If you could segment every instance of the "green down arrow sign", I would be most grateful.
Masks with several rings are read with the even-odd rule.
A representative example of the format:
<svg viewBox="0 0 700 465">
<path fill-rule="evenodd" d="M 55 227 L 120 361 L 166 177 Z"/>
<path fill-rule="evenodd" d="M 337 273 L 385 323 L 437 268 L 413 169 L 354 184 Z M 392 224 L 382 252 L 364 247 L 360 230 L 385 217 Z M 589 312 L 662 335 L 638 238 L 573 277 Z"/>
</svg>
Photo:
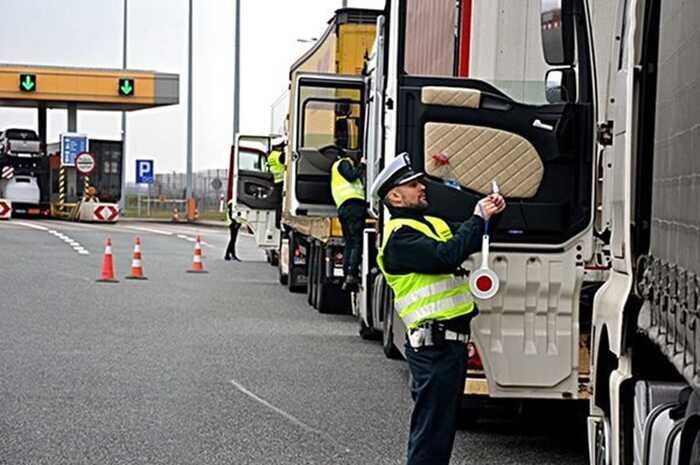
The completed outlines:
<svg viewBox="0 0 700 465">
<path fill-rule="evenodd" d="M 20 90 L 24 92 L 34 92 L 36 89 L 36 75 L 32 74 L 20 74 Z"/>
<path fill-rule="evenodd" d="M 134 79 L 128 78 L 119 78 L 119 94 L 122 96 L 133 96 L 135 87 Z"/>
</svg>

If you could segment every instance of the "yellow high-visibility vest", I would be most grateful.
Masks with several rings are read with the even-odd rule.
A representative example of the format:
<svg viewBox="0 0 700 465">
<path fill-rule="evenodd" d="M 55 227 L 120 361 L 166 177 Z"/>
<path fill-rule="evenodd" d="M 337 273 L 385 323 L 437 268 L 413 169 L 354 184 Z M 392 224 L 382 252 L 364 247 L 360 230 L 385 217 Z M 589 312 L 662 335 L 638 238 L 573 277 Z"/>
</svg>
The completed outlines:
<svg viewBox="0 0 700 465">
<path fill-rule="evenodd" d="M 334 162 L 331 171 L 331 189 L 333 198 L 335 203 L 338 208 L 346 201 L 352 199 L 356 199 L 365 200 L 364 188 L 360 179 L 357 179 L 352 182 L 350 182 L 341 175 L 338 168 L 341 162 L 345 160 L 353 163 L 349 157 L 344 157 Z"/>
<path fill-rule="evenodd" d="M 266 163 L 269 169 L 273 176 L 274 183 L 277 184 L 282 183 L 284 179 L 285 165 L 280 161 L 281 153 L 279 150 L 274 150 L 268 155 Z"/>
<path fill-rule="evenodd" d="M 474 312 L 475 306 L 467 280 L 462 277 L 458 277 L 453 274 L 427 274 L 415 272 L 401 275 L 389 274 L 384 267 L 384 249 L 392 233 L 402 227 L 409 227 L 439 242 L 445 242 L 452 238 L 452 233 L 447 223 L 437 217 L 425 216 L 426 220 L 431 224 L 437 233 L 433 232 L 427 225 L 417 220 L 401 218 L 390 219 L 385 227 L 383 243 L 378 253 L 377 262 L 389 285 L 394 292 L 394 307 L 408 329 L 415 329 L 424 321 L 432 320 L 437 321 L 448 320 Z"/>
</svg>

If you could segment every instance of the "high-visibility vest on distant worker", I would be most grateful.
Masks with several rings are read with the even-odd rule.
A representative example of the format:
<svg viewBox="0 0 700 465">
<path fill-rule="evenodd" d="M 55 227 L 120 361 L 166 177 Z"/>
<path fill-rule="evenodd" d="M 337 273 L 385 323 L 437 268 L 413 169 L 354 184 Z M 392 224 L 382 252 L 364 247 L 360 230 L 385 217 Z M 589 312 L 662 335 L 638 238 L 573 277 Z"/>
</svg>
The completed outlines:
<svg viewBox="0 0 700 465">
<path fill-rule="evenodd" d="M 340 207 L 346 200 L 354 199 L 365 200 L 364 188 L 360 179 L 349 182 L 339 171 L 339 166 L 342 161 L 346 160 L 353 163 L 349 157 L 345 157 L 335 161 L 331 170 L 331 190 L 334 201 L 337 207 Z"/>
<path fill-rule="evenodd" d="M 277 184 L 282 183 L 284 179 L 285 165 L 281 163 L 280 158 L 282 154 L 280 150 L 274 150 L 267 156 L 267 165 L 269 169 L 273 176 L 274 183 Z"/>
<path fill-rule="evenodd" d="M 417 272 L 399 275 L 394 275 L 386 272 L 384 268 L 384 249 L 392 233 L 402 227 L 409 227 L 439 242 L 445 242 L 452 237 L 452 233 L 447 223 L 437 217 L 425 216 L 426 220 L 433 226 L 437 234 L 425 224 L 417 220 L 401 218 L 391 219 L 385 227 L 383 244 L 378 253 L 377 260 L 379 266 L 395 296 L 394 303 L 395 309 L 408 329 L 415 329 L 424 321 L 433 320 L 437 321 L 448 320 L 474 312 L 475 306 L 467 280 L 452 274 L 426 274 Z"/>
<path fill-rule="evenodd" d="M 233 201 L 233 199 L 231 199 L 227 202 L 226 215 L 226 222 L 227 226 L 230 226 L 234 221 L 239 224 L 242 223 L 242 220 L 238 215 L 234 214 Z"/>
</svg>

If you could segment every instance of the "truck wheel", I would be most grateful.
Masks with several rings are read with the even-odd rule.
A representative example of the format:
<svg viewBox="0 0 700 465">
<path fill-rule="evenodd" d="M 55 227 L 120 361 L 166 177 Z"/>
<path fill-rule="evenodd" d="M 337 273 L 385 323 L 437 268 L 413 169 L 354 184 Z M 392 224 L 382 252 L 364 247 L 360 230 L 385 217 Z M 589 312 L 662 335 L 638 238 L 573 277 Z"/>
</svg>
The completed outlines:
<svg viewBox="0 0 700 465">
<path fill-rule="evenodd" d="M 282 264 L 278 263 L 278 273 L 279 283 L 282 285 L 286 286 L 288 281 L 288 276 L 287 274 L 283 274 L 282 270 L 281 265 Z"/>
<path fill-rule="evenodd" d="M 339 313 L 337 307 L 334 305 L 336 298 L 334 290 L 338 287 L 331 284 L 320 282 L 318 288 L 318 304 L 317 309 L 319 313 L 326 314 Z"/>
<path fill-rule="evenodd" d="M 597 465 L 608 465 L 611 463 L 609 447 L 610 441 L 610 435 L 611 433 L 609 420 L 606 415 L 602 420 L 595 425 L 595 446 L 596 454 L 594 463 Z"/>
<path fill-rule="evenodd" d="M 361 318 L 359 318 L 360 325 L 359 330 L 359 334 L 362 339 L 367 340 L 379 340 L 381 337 L 381 333 L 374 329 L 367 326 Z"/>
<path fill-rule="evenodd" d="M 315 287 L 315 281 L 314 279 L 316 271 L 316 263 L 315 256 L 316 258 L 317 248 L 313 242 L 309 247 L 309 253 L 307 269 L 308 278 L 307 285 L 307 303 L 311 306 L 313 306 L 313 294 Z"/>
<path fill-rule="evenodd" d="M 468 430 L 473 428 L 476 424 L 478 419 L 481 415 L 484 399 L 476 396 L 468 396 L 464 395 L 458 405 L 456 415 L 457 413 L 457 428 L 461 430 Z"/>
<path fill-rule="evenodd" d="M 320 288 L 322 284 L 323 262 L 323 249 L 319 247 L 313 261 L 311 262 L 314 270 L 308 282 L 313 282 L 312 302 L 312 306 L 315 310 L 319 308 L 319 300 Z"/>
<path fill-rule="evenodd" d="M 277 251 L 272 250 L 272 251 L 269 252 L 269 262 L 271 266 L 278 266 L 279 260 Z"/>
<path fill-rule="evenodd" d="M 374 280 L 368 280 L 368 287 L 361 293 L 355 293 L 353 297 L 355 299 L 365 299 L 367 309 L 367 319 L 369 323 L 369 327 L 364 321 L 361 314 L 359 314 L 360 302 L 356 302 L 357 314 L 359 322 L 359 334 L 362 339 L 367 340 L 381 340 L 381 332 L 374 329 L 374 323 L 372 313 L 372 309 L 375 302 L 375 289 L 374 285 L 377 279 Z"/>
<path fill-rule="evenodd" d="M 390 359 L 401 359 L 401 354 L 399 350 L 395 345 L 393 341 L 394 337 L 393 332 L 393 299 L 391 298 L 390 291 L 384 280 L 382 280 L 381 293 L 382 298 L 381 300 L 383 316 L 383 322 L 382 345 L 385 356 Z"/>
<path fill-rule="evenodd" d="M 295 234 L 291 233 L 289 235 L 288 260 L 288 278 L 287 283 L 289 291 L 294 293 L 305 292 L 305 284 L 299 284 L 300 278 L 302 275 L 300 266 L 294 265 L 294 252 L 299 244 Z"/>
</svg>

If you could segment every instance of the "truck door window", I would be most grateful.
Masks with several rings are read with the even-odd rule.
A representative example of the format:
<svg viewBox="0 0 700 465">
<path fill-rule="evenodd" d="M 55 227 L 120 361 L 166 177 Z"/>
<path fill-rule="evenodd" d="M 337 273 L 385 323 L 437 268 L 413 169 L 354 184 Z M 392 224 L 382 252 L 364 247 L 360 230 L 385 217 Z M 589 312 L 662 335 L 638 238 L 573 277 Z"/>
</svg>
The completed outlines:
<svg viewBox="0 0 700 465">
<path fill-rule="evenodd" d="M 302 129 L 301 148 L 316 149 L 330 145 L 334 145 L 347 150 L 358 150 L 361 143 L 361 92 L 357 89 L 346 89 L 311 87 L 303 87 L 302 92 Z"/>
<path fill-rule="evenodd" d="M 239 170 L 246 171 L 264 172 L 268 170 L 263 155 L 257 152 L 239 148 L 238 155 L 238 166 Z"/>
</svg>

